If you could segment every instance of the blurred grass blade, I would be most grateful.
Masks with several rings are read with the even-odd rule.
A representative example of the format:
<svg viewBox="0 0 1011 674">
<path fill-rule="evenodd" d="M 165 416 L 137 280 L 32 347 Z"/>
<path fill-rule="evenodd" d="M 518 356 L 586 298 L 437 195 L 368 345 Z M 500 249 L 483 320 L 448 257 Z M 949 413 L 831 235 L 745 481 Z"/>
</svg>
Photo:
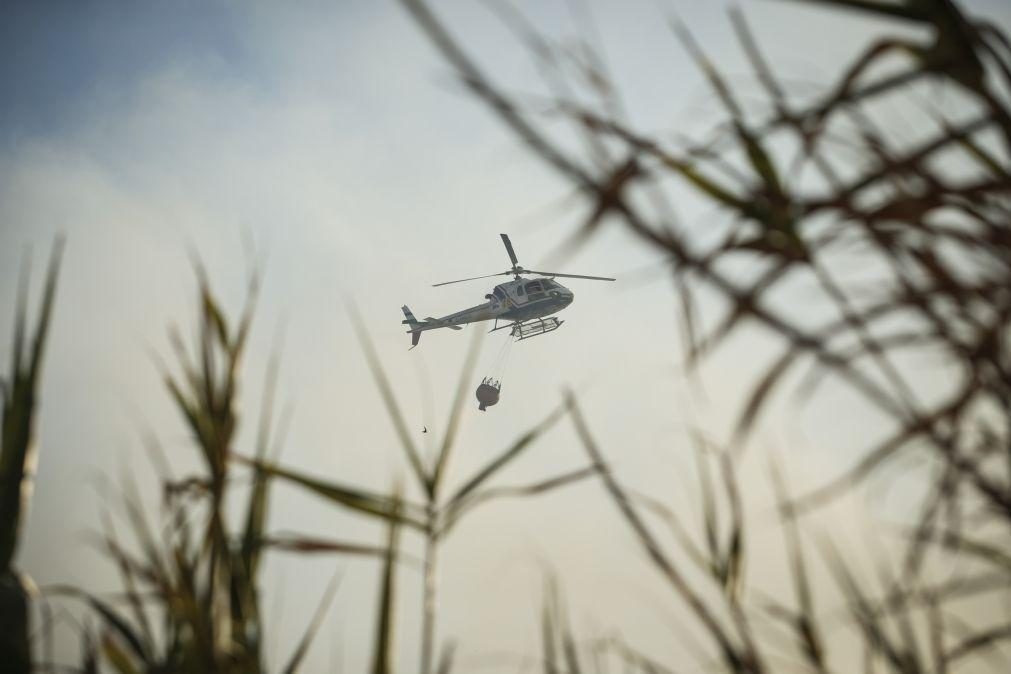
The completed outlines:
<svg viewBox="0 0 1011 674">
<path fill-rule="evenodd" d="M 269 506 L 269 474 L 258 466 L 253 466 L 253 483 L 250 493 L 247 509 L 246 521 L 242 536 L 242 559 L 248 577 L 252 578 L 256 576 L 260 550 L 258 542 L 262 538 Z M 269 361 L 260 412 L 260 425 L 257 433 L 256 450 L 256 461 L 265 461 L 270 440 L 279 365 L 279 357 L 276 351 Z"/>
<path fill-rule="evenodd" d="M 733 437 L 732 445 L 737 445 L 742 442 L 752 428 L 755 422 L 776 385 L 781 381 L 784 375 L 790 367 L 798 362 L 798 355 L 795 348 L 790 347 L 768 368 L 757 384 L 753 386 L 742 411 L 739 415 Z"/>
<path fill-rule="evenodd" d="M 579 658 L 574 636 L 571 629 L 566 610 L 558 593 L 557 584 L 553 584 L 553 589 L 555 593 L 554 604 L 560 632 L 563 653 L 565 660 L 567 674 L 581 674 L 583 670 Z"/>
<path fill-rule="evenodd" d="M 388 533 L 380 591 L 377 629 L 374 638 L 374 648 L 372 674 L 393 674 L 394 614 L 396 563 L 400 529 L 400 518 L 398 517 L 400 505 L 399 498 L 394 496 L 394 516 L 389 519 Z"/>
<path fill-rule="evenodd" d="M 548 430 L 569 410 L 568 402 L 563 402 L 542 421 L 517 439 L 514 443 L 501 454 L 490 462 L 460 487 L 447 502 L 447 510 L 456 507 L 466 496 L 479 487 L 487 480 L 517 457 L 526 449 L 541 435 Z"/>
<path fill-rule="evenodd" d="M 2 421 L 2 443 L 0 447 L 0 573 L 8 572 L 12 564 L 17 545 L 21 521 L 22 501 L 30 495 L 29 484 L 25 480 L 25 469 L 33 439 L 37 392 L 45 344 L 51 319 L 64 241 L 60 236 L 53 246 L 29 360 L 25 364 L 24 337 L 27 327 L 27 281 L 23 282 L 19 292 L 12 357 L 12 367 L 4 393 Z"/>
<path fill-rule="evenodd" d="M 724 590 L 726 595 L 733 604 L 738 604 L 744 579 L 744 518 L 742 505 L 735 472 L 731 460 L 724 450 L 719 456 L 723 482 L 726 488 L 727 498 L 730 507 L 731 525 L 724 567 Z"/>
<path fill-rule="evenodd" d="M 711 474 L 709 468 L 708 448 L 704 440 L 697 434 L 693 434 L 696 446 L 696 464 L 701 492 L 702 512 L 702 522 L 708 554 L 708 561 L 709 573 L 722 583 L 723 581 L 721 569 L 722 563 L 718 538 L 719 522 Z"/>
<path fill-rule="evenodd" d="M 361 319 L 356 310 L 350 308 L 349 312 L 354 329 L 365 354 L 367 363 L 379 389 L 382 398 L 413 472 L 421 488 L 431 497 L 432 493 L 432 484 L 421 460 L 419 452 L 397 403 L 391 387 L 369 336 L 365 329 Z"/>
<path fill-rule="evenodd" d="M 257 460 L 235 455 L 238 460 L 256 467 L 267 474 L 299 485 L 328 500 L 345 506 L 355 511 L 389 520 L 395 520 L 422 530 L 426 529 L 423 521 L 406 512 L 404 506 L 393 498 L 370 493 L 357 489 L 343 486 L 337 483 L 320 480 L 304 474 L 282 468 L 266 461 Z"/>
<path fill-rule="evenodd" d="M 95 596 L 79 589 L 68 586 L 57 586 L 49 589 L 50 594 L 71 596 L 87 603 L 104 621 L 109 631 L 119 636 L 129 648 L 132 653 L 132 657 L 136 657 L 141 663 L 150 664 L 150 659 L 142 639 L 129 624 L 112 606 Z"/>
<path fill-rule="evenodd" d="M 601 466 L 590 466 L 527 485 L 521 486 L 492 488 L 475 493 L 472 497 L 461 501 L 452 508 L 447 510 L 445 521 L 439 532 L 440 537 L 448 533 L 454 524 L 480 504 L 502 498 L 511 498 L 535 496 L 584 480 L 599 473 Z"/>
<path fill-rule="evenodd" d="M 819 3 L 852 10 L 857 10 L 909 21 L 917 22 L 926 20 L 929 15 L 931 3 L 921 2 L 890 2 L 882 0 L 805 0 L 805 2 L 813 4 Z"/>
<path fill-rule="evenodd" d="M 119 645 L 111 634 L 104 634 L 102 638 L 102 651 L 105 658 L 115 671 L 119 674 L 141 674 L 141 671 L 135 667 L 130 657 Z"/>
<path fill-rule="evenodd" d="M 544 674 L 560 674 L 560 670 L 557 657 L 557 635 L 556 612 L 553 577 L 549 576 L 545 580 L 545 589 L 541 615 L 542 655 L 542 661 Z"/>
<path fill-rule="evenodd" d="M 590 459 L 597 465 L 605 466 L 600 472 L 604 485 L 621 514 L 632 529 L 654 565 L 663 575 L 677 595 L 682 598 L 716 643 L 725 662 L 731 671 L 748 671 L 743 667 L 749 656 L 755 669 L 760 670 L 760 666 L 754 660 L 758 655 L 754 653 L 742 654 L 727 630 L 711 608 L 695 590 L 693 586 L 665 553 L 632 504 L 631 500 L 606 465 L 603 456 L 570 392 L 568 395 L 572 419 L 579 437 Z"/>
<path fill-rule="evenodd" d="M 912 672 L 919 671 L 910 660 L 902 645 L 894 643 L 888 636 L 888 632 L 880 620 L 878 614 L 844 562 L 842 557 L 831 543 L 825 542 L 824 555 L 830 569 L 849 604 L 849 610 L 857 625 L 861 630 L 866 645 L 885 659 L 896 672 Z"/>
<path fill-rule="evenodd" d="M 103 519 L 103 531 L 102 535 L 106 551 L 116 561 L 122 583 L 135 619 L 140 628 L 144 643 L 149 644 L 153 643 L 153 632 L 143 607 L 141 599 L 137 586 L 137 580 L 131 560 L 127 557 L 117 539 L 115 529 L 110 518 L 106 515 Z"/>
<path fill-rule="evenodd" d="M 479 330 L 474 330 L 457 386 L 445 434 L 430 481 L 430 493 L 434 498 L 438 492 L 458 430 L 460 418 L 472 378 L 484 332 Z"/>
<path fill-rule="evenodd" d="M 97 648 L 95 644 L 94 636 L 89 628 L 85 628 L 81 638 L 81 654 L 80 659 L 81 663 L 80 674 L 99 674 L 98 657 Z"/>
<path fill-rule="evenodd" d="M 23 514 L 31 494 L 31 477 L 27 473 L 32 457 L 37 408 L 37 400 L 44 350 L 51 320 L 64 241 L 62 235 L 54 240 L 30 353 L 26 362 L 25 346 L 30 268 L 26 259 L 22 268 L 16 303 L 10 371 L 6 379 L 0 377 L 0 403 L 2 410 L 0 421 L 0 651 L 6 668 L 18 674 L 32 670 L 32 657 L 28 626 L 30 597 L 23 578 L 13 567 L 22 526 Z"/>
<path fill-rule="evenodd" d="M 303 536 L 290 536 L 282 537 L 274 536 L 260 538 L 260 545 L 277 550 L 300 553 L 334 553 L 382 557 L 386 554 L 385 547 L 347 542 Z"/>
<path fill-rule="evenodd" d="M 652 512 L 665 522 L 676 540 L 683 549 L 686 555 L 703 571 L 709 571 L 709 562 L 703 550 L 695 543 L 684 524 L 673 510 L 662 502 L 646 494 L 629 492 L 634 502 L 640 504 L 646 509 Z"/>
<path fill-rule="evenodd" d="M 453 642 L 447 642 L 444 646 L 442 650 L 438 665 L 436 669 L 436 674 L 451 674 L 456 650 L 456 644 Z"/>
<path fill-rule="evenodd" d="M 335 575 L 331 580 L 321 599 L 311 623 L 307 628 L 292 656 L 283 670 L 285 674 L 294 674 L 298 669 L 308 650 L 339 587 L 339 576 Z"/>
<path fill-rule="evenodd" d="M 772 480 L 782 523 L 788 555 L 791 576 L 799 608 L 796 618 L 792 620 L 792 625 L 797 633 L 803 647 L 804 655 L 817 672 L 827 672 L 826 653 L 816 617 L 816 609 L 798 528 L 797 519 L 787 487 L 785 477 L 777 462 L 773 461 L 771 465 Z"/>
</svg>

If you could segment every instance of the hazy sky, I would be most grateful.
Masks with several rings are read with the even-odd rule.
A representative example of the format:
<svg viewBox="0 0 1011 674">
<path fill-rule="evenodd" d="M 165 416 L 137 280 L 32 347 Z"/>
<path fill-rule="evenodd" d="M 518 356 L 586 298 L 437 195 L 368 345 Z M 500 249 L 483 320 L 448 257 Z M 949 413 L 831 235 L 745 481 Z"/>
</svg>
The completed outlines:
<svg viewBox="0 0 1011 674">
<path fill-rule="evenodd" d="M 245 428 L 238 447 L 248 452 L 265 363 L 276 334 L 284 335 L 280 394 L 295 410 L 283 462 L 326 476 L 383 490 L 408 474 L 344 310 L 344 297 L 358 305 L 420 441 L 440 432 L 471 332 L 427 332 L 419 348 L 408 353 L 399 307 L 406 302 L 418 316 L 440 315 L 479 302 L 490 286 L 480 282 L 431 289 L 434 282 L 503 270 L 509 264 L 497 234 L 509 232 L 523 264 L 535 268 L 585 214 L 585 207 L 465 92 L 396 2 L 321 3 L 6 3 L 0 11 L 0 360 L 6 364 L 19 263 L 30 246 L 37 275 L 55 233 L 66 233 L 67 247 L 42 392 L 39 477 L 19 563 L 42 585 L 71 581 L 99 591 L 117 587 L 111 567 L 85 543 L 113 483 L 135 472 L 154 512 L 158 497 L 140 439 L 147 428 L 155 429 L 182 475 L 196 463 L 185 428 L 166 397 L 152 353 L 168 357 L 167 326 L 193 326 L 194 278 L 186 250 L 196 249 L 230 308 L 240 306 L 248 261 L 241 242 L 247 230 L 266 259 L 265 283 L 243 386 Z M 482 415 L 470 401 L 450 478 L 458 482 L 557 404 L 564 386 L 576 387 L 603 448 L 625 480 L 695 516 L 691 450 L 683 432 L 696 415 L 720 438 L 769 344 L 747 331 L 705 369 L 706 399 L 699 399 L 677 380 L 677 313 L 668 284 L 571 282 L 576 297 L 561 331 L 513 346 L 500 405 Z M 462 671 L 487 663 L 489 672 L 536 650 L 542 562 L 561 569 L 580 625 L 623 630 L 661 660 L 683 652 L 674 637 L 682 621 L 596 483 L 532 501 L 490 506 L 457 529 L 443 554 L 441 635 L 463 640 Z M 587 2 L 632 119 L 647 131 L 690 131 L 711 120 L 713 100 L 662 19 L 677 11 L 713 59 L 739 80 L 748 76 L 721 2 Z M 265 579 L 275 664 L 286 658 L 330 575 L 343 569 L 337 602 L 310 658 L 311 670 L 323 670 L 334 656 L 352 672 L 364 670 L 376 588 L 375 562 L 271 556 Z M 803 88 L 818 85 L 873 35 L 864 19 L 780 2 L 747 3 L 742 5 L 779 71 Z M 774 416 L 757 443 L 784 451 L 799 474 L 826 476 L 851 463 L 853 442 L 871 437 L 863 407 L 830 396 L 800 419 Z M 537 65 L 482 2 L 435 2 L 435 8 L 496 79 L 526 91 L 536 90 Z M 371 542 L 380 540 L 380 529 L 283 486 L 276 488 L 271 528 Z M 611 225 L 560 271 L 626 277 L 656 258 Z M 543 478 L 586 463 L 569 425 L 562 424 L 499 480 L 506 485 Z M 585 24 L 569 2 L 518 2 L 531 22 L 553 37 L 572 38 Z M 404 662 L 415 662 L 419 576 L 402 572 L 399 635 Z M 1007 27 L 1011 12 L 1002 0 L 977 0 L 961 4 Z M 762 458 L 742 467 L 746 485 L 763 494 L 766 464 Z M 684 220 L 696 227 L 714 212 L 687 199 L 676 204 Z M 486 374 L 505 337 L 486 337 L 478 377 Z M 780 541 L 752 541 L 752 546 L 776 548 Z"/>
</svg>

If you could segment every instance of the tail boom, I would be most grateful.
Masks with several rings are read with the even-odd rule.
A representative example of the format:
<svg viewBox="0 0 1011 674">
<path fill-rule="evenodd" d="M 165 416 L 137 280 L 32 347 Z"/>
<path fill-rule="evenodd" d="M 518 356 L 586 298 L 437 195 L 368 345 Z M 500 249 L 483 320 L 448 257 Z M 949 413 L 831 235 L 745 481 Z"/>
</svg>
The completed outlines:
<svg viewBox="0 0 1011 674">
<path fill-rule="evenodd" d="M 427 330 L 442 328 L 447 328 L 455 330 L 463 329 L 458 325 L 452 324 L 443 319 L 428 317 L 423 321 L 418 321 L 411 311 L 405 304 L 402 308 L 405 318 L 401 323 L 410 326 L 409 333 L 412 339 L 412 350 L 420 341 L 421 333 Z"/>
</svg>

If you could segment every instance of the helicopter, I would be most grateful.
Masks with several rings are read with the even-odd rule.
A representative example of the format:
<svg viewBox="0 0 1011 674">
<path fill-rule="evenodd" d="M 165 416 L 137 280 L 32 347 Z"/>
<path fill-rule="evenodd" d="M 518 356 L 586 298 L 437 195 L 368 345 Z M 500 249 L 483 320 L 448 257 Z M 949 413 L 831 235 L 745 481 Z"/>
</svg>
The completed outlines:
<svg viewBox="0 0 1011 674">
<path fill-rule="evenodd" d="M 568 274 L 524 269 L 519 263 L 508 234 L 499 234 L 513 265 L 509 270 L 487 275 L 434 284 L 433 287 L 497 276 L 514 276 L 513 280 L 495 286 L 491 292 L 485 295 L 487 302 L 438 318 L 428 317 L 422 321 L 417 320 L 407 305 L 401 307 L 405 317 L 401 324 L 408 325 L 412 341 L 411 349 L 417 346 L 424 331 L 443 328 L 458 330 L 465 324 L 491 320 L 495 322 L 491 332 L 508 328 L 512 336 L 518 340 L 526 339 L 551 332 L 559 328 L 563 322 L 552 315 L 567 307 L 573 301 L 574 293 L 553 279 L 557 277 L 609 281 L 617 280 L 608 277 Z M 524 275 L 540 275 L 534 278 L 523 278 Z"/>
</svg>

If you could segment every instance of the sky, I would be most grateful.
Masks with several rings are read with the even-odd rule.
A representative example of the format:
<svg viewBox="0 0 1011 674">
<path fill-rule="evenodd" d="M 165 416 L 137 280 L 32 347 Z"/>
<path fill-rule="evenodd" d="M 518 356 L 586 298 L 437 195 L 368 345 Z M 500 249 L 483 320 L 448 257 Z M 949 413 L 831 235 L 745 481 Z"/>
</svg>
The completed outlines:
<svg viewBox="0 0 1011 674">
<path fill-rule="evenodd" d="M 294 412 L 282 455 L 284 464 L 385 492 L 410 478 L 351 326 L 347 305 L 357 306 L 420 443 L 442 432 L 471 332 L 430 332 L 411 353 L 398 308 L 407 303 L 417 316 L 442 315 L 479 302 L 490 287 L 480 282 L 432 288 L 435 282 L 500 271 L 509 265 L 497 235 L 509 232 L 522 264 L 536 269 L 586 214 L 586 207 L 464 90 L 403 9 L 393 2 L 5 3 L 0 11 L 0 360 L 7 363 L 18 270 L 30 250 L 36 292 L 47 251 L 58 232 L 68 239 L 42 390 L 37 485 L 18 563 L 42 586 L 70 582 L 97 590 L 116 589 L 114 570 L 86 541 L 120 482 L 135 479 L 153 515 L 159 495 L 141 439 L 150 431 L 158 435 L 179 474 L 194 470 L 196 455 L 162 384 L 157 358 L 170 359 L 169 325 L 190 334 L 195 316 L 194 250 L 226 305 L 238 313 L 252 259 L 243 242 L 249 238 L 264 268 L 263 289 L 243 378 L 239 451 L 250 451 L 267 358 L 276 347 L 283 353 L 279 395 Z M 568 387 L 575 390 L 608 458 L 628 484 L 667 500 L 687 517 L 698 517 L 689 428 L 700 422 L 721 438 L 771 343 L 746 330 L 703 369 L 704 394 L 687 386 L 678 364 L 678 315 L 671 288 L 664 281 L 621 283 L 658 259 L 612 223 L 563 264 L 565 272 L 619 277 L 617 284 L 572 281 L 576 297 L 559 332 L 512 346 L 505 369 L 491 371 L 504 337 L 486 335 L 476 378 L 492 373 L 504 379 L 501 403 L 482 415 L 470 404 L 449 479 L 457 484 L 550 411 Z M 662 661 L 683 656 L 684 619 L 672 598 L 658 596 L 656 578 L 597 484 L 589 483 L 534 500 L 490 505 L 460 526 L 442 553 L 440 636 L 460 640 L 463 669 L 510 670 L 537 649 L 540 590 L 545 567 L 560 569 L 576 622 L 592 631 L 619 628 Z M 533 25 L 563 42 L 593 26 L 632 119 L 641 129 L 690 132 L 712 121 L 713 99 L 663 20 L 673 11 L 732 78 L 748 76 L 722 2 L 551 2 L 516 3 Z M 308 663 L 311 672 L 342 662 L 347 672 L 364 671 L 376 592 L 376 563 L 366 560 L 304 559 L 272 554 L 265 573 L 272 662 L 279 666 L 307 623 L 321 588 L 337 572 L 342 586 Z M 866 20 L 780 1 L 742 4 L 772 62 L 799 87 L 815 87 L 874 36 Z M 781 404 L 758 435 L 756 444 L 786 454 L 792 472 L 818 480 L 848 465 L 851 448 L 880 431 L 851 396 L 831 392 L 799 415 Z M 486 70 L 504 85 L 527 92 L 538 79 L 538 65 L 484 3 L 434 2 L 433 6 Z M 373 525 L 284 486 L 277 487 L 271 528 L 378 543 L 383 533 Z M 520 485 L 586 465 L 571 426 L 563 422 L 499 480 Z M 398 631 L 404 663 L 415 660 L 420 578 L 403 569 Z M 962 6 L 1005 27 L 1011 26 L 1011 10 L 1000 0 L 975 0 Z M 762 500 L 767 464 L 758 458 L 741 466 L 746 492 Z M 713 209 L 687 196 L 676 204 L 686 222 L 703 225 Z M 774 560 L 778 542 L 755 537 L 756 560 Z M 900 509 L 910 496 L 901 485 L 881 498 Z M 757 508 L 754 525 L 767 526 L 772 513 Z M 860 539 L 859 512 L 849 525 Z"/>
</svg>

